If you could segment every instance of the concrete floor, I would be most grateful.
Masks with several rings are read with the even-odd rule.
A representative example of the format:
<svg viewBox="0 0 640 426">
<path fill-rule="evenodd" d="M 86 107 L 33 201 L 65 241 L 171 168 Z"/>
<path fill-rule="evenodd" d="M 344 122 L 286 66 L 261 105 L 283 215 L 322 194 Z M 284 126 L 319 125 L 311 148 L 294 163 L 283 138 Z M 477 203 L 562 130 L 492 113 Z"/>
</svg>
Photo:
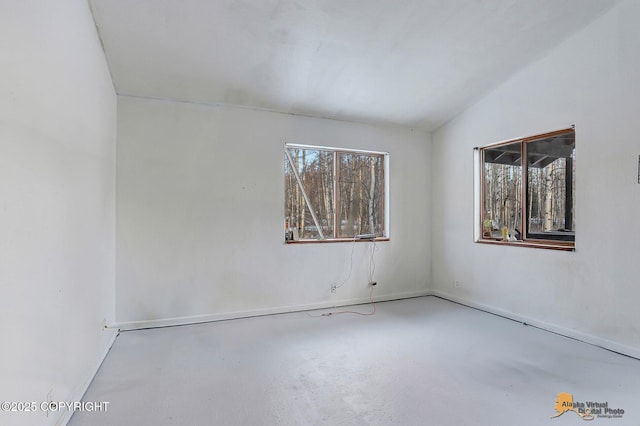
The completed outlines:
<svg viewBox="0 0 640 426">
<path fill-rule="evenodd" d="M 557 393 L 569 392 L 575 401 L 607 402 L 610 409 L 623 408 L 622 418 L 595 418 L 592 424 L 621 425 L 640 425 L 640 361 L 431 296 L 378 304 L 375 316 L 343 315 L 311 317 L 304 312 L 169 328 L 122 332 L 84 397 L 85 401 L 110 401 L 106 412 L 75 412 L 69 425 L 521 425 L 579 425 L 584 421 L 573 411 L 554 418 Z M 370 308 L 364 305 L 353 308 L 365 312 Z"/>
</svg>

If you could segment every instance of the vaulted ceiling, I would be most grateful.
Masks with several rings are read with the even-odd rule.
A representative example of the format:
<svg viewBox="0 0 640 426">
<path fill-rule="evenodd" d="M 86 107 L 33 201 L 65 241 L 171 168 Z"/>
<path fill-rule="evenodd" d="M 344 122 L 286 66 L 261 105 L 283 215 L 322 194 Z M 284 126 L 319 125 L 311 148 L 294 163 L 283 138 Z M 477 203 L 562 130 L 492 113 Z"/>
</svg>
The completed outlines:
<svg viewBox="0 0 640 426">
<path fill-rule="evenodd" d="M 223 104 L 344 120 L 433 130 L 456 115 L 511 75 L 538 58 L 611 7 L 616 0 L 89 0 L 118 94 L 212 104 Z"/>
</svg>

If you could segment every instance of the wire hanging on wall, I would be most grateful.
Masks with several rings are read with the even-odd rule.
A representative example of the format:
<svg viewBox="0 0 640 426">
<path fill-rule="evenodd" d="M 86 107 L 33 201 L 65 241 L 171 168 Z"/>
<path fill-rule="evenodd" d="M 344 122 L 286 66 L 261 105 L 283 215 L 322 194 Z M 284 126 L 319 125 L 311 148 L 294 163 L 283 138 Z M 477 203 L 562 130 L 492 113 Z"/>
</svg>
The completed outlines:
<svg viewBox="0 0 640 426">
<path fill-rule="evenodd" d="M 376 311 L 376 306 L 373 297 L 373 292 L 377 284 L 374 280 L 374 275 L 376 266 L 375 264 L 374 255 L 377 250 L 377 246 L 375 240 L 371 238 L 371 252 L 369 261 L 368 284 L 370 288 L 369 297 L 369 301 L 372 308 L 372 312 L 361 312 L 349 310 L 326 312 L 319 315 L 312 315 L 307 312 L 306 315 L 310 317 L 323 317 L 342 314 L 347 314 L 347 313 L 365 316 L 374 315 Z M 349 272 L 347 278 L 339 284 L 336 283 L 331 286 L 332 292 L 341 287 L 350 279 L 353 266 L 353 256 L 356 238 L 354 238 L 351 252 Z"/>
<path fill-rule="evenodd" d="M 372 312 L 361 312 L 349 310 L 338 311 L 325 313 L 321 314 L 321 316 L 329 316 L 343 314 L 355 314 L 365 316 L 374 315 L 376 311 L 376 306 L 373 297 L 373 292 L 377 283 L 372 279 L 374 278 L 375 266 L 374 255 L 377 248 L 375 240 L 372 239 L 371 254 L 369 264 L 369 274 L 368 274 L 370 290 L 369 299 L 372 308 Z M 350 271 L 349 276 L 352 275 Z"/>
<path fill-rule="evenodd" d="M 355 236 L 352 243 L 352 246 L 350 258 L 350 263 L 348 275 L 343 281 L 339 283 L 337 282 L 331 285 L 331 293 L 335 293 L 336 290 L 344 285 L 350 279 L 353 267 L 353 257 L 355 248 L 356 238 Z"/>
</svg>

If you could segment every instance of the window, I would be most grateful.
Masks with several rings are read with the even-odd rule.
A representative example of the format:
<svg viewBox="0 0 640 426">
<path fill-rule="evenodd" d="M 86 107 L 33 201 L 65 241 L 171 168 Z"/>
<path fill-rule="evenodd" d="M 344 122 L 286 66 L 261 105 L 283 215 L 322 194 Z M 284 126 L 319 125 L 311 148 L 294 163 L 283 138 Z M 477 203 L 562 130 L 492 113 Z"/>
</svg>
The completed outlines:
<svg viewBox="0 0 640 426">
<path fill-rule="evenodd" d="M 309 146 L 286 144 L 284 160 L 285 188 L 285 239 L 289 241 L 350 240 L 357 238 L 387 238 L 387 193 L 386 182 L 388 154 L 382 153 Z"/>
<path fill-rule="evenodd" d="M 478 148 L 477 162 L 480 166 L 477 170 L 479 185 L 477 189 L 476 210 L 479 216 L 476 229 L 476 240 L 480 242 L 500 242 L 528 246 L 570 250 L 574 248 L 575 236 L 575 130 L 571 128 L 558 131 L 500 143 Z"/>
</svg>

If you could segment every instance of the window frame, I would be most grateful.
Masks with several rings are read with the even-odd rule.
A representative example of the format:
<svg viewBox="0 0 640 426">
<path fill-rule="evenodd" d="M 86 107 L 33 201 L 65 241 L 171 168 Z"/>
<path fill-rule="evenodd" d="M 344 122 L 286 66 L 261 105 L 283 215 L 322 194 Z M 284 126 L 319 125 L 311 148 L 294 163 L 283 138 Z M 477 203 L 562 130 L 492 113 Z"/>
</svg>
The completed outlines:
<svg viewBox="0 0 640 426">
<path fill-rule="evenodd" d="M 566 251 L 575 251 L 575 232 L 556 238 L 550 235 L 543 235 L 539 233 L 529 233 L 528 228 L 528 210 L 523 208 L 520 217 L 521 240 L 513 241 L 505 241 L 490 237 L 484 237 L 483 229 L 485 202 L 485 151 L 499 147 L 519 143 L 521 148 L 521 158 L 520 162 L 521 174 L 520 194 L 523 205 L 528 205 L 529 197 L 528 189 L 529 177 L 527 146 L 530 143 L 565 134 L 573 134 L 575 143 L 575 125 L 571 127 L 526 137 L 521 137 L 486 145 L 474 148 L 474 176 L 476 183 L 474 191 L 474 238 L 477 243 L 548 249 Z M 575 177 L 572 172 L 571 178 L 575 183 Z M 572 193 L 572 199 L 576 196 Z"/>
<path fill-rule="evenodd" d="M 390 223 L 389 206 L 389 152 L 379 151 L 331 147 L 327 146 L 291 143 L 284 143 L 285 162 L 292 166 L 289 148 L 302 149 L 331 152 L 333 156 L 333 198 L 334 202 L 333 223 L 333 236 L 324 236 L 324 238 L 302 238 L 295 240 L 285 240 L 286 244 L 330 243 L 343 242 L 390 241 L 389 232 Z M 381 157 L 383 161 L 383 176 L 384 196 L 382 202 L 383 215 L 384 215 L 382 236 L 371 238 L 358 238 L 358 235 L 351 237 L 338 237 L 339 229 L 339 208 L 337 207 L 339 202 L 339 168 L 337 159 L 340 154 L 346 154 L 367 155 Z"/>
</svg>

